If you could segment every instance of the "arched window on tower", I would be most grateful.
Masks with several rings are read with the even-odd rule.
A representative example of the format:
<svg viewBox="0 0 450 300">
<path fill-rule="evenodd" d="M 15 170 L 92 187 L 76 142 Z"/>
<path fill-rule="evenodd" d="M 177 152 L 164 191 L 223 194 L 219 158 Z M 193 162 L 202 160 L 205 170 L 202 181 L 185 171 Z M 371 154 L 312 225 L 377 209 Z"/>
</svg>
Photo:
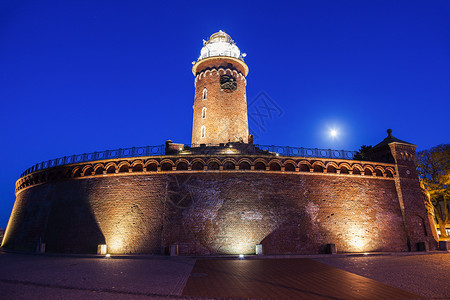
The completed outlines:
<svg viewBox="0 0 450 300">
<path fill-rule="evenodd" d="M 202 119 L 206 119 L 206 107 L 203 107 L 202 112 Z"/>
<path fill-rule="evenodd" d="M 206 127 L 203 125 L 201 128 L 201 138 L 204 138 L 205 136 Z"/>
<path fill-rule="evenodd" d="M 205 100 L 207 99 L 207 89 L 205 88 L 204 87 L 203 92 L 202 99 Z"/>
</svg>

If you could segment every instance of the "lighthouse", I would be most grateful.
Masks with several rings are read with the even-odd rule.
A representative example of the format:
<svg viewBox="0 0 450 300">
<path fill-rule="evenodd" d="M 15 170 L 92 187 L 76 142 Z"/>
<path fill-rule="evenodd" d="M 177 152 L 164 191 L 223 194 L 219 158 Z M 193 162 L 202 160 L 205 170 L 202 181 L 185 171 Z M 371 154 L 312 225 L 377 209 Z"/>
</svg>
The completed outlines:
<svg viewBox="0 0 450 300">
<path fill-rule="evenodd" d="M 211 35 L 208 41 L 204 41 L 199 58 L 193 64 L 192 71 L 195 77 L 195 93 L 193 111 L 192 143 L 194 147 L 203 144 L 210 146 L 231 142 L 239 142 L 248 143 L 249 130 L 248 125 L 246 90 L 246 77 L 248 73 L 248 67 L 244 61 L 244 55 L 230 36 L 222 31 L 220 31 Z"/>
</svg>

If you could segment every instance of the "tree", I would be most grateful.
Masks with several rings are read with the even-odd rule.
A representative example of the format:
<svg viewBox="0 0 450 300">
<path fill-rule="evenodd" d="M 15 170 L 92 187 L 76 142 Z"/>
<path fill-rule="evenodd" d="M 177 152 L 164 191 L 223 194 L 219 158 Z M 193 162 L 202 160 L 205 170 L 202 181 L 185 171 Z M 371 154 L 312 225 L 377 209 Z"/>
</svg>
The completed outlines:
<svg viewBox="0 0 450 300">
<path fill-rule="evenodd" d="M 427 150 L 421 151 L 417 153 L 417 170 L 425 198 L 427 207 L 431 209 L 440 228 L 441 233 L 441 237 L 447 238 L 448 236 L 445 229 L 450 220 L 449 220 L 450 186 L 450 144 L 442 144 Z"/>
<path fill-rule="evenodd" d="M 356 160 L 371 161 L 372 157 L 372 146 L 370 145 L 362 145 L 357 153 L 355 154 L 354 159 Z"/>
</svg>

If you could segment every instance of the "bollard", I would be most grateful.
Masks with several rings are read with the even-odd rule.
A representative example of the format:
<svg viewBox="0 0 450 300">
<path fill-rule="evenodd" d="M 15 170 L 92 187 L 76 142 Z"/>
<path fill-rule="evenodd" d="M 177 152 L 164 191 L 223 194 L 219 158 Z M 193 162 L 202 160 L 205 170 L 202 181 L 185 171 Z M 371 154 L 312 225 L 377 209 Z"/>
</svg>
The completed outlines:
<svg viewBox="0 0 450 300">
<path fill-rule="evenodd" d="M 422 242 L 418 242 L 417 244 L 416 242 L 417 250 L 418 251 L 423 251 L 427 252 L 429 251 L 429 247 L 428 243 Z"/>
<path fill-rule="evenodd" d="M 172 244 L 170 247 L 170 256 L 178 256 L 179 252 L 178 254 L 178 244 Z"/>
<path fill-rule="evenodd" d="M 256 255 L 263 255 L 263 245 L 261 244 L 257 244 L 255 248 Z"/>
<path fill-rule="evenodd" d="M 329 254 L 337 254 L 337 249 L 335 244 L 327 244 L 326 247 L 326 253 Z"/>
<path fill-rule="evenodd" d="M 107 253 L 107 245 L 105 244 L 99 244 L 97 248 L 97 254 L 104 255 L 108 254 Z"/>
<path fill-rule="evenodd" d="M 439 241 L 439 250 L 441 250 L 448 251 L 449 249 L 449 242 L 447 241 Z"/>
</svg>

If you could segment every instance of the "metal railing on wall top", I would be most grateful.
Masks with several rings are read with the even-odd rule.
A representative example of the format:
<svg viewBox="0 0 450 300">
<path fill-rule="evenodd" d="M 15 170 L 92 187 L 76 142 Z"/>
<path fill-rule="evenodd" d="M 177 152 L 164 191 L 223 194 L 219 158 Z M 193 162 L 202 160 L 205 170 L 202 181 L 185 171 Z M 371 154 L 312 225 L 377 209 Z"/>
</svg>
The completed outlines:
<svg viewBox="0 0 450 300">
<path fill-rule="evenodd" d="M 165 155 L 165 145 L 124 148 L 88 153 L 61 157 L 38 163 L 29 168 L 21 174 L 21 177 L 36 171 L 64 165 L 80 163 L 99 160 L 123 158 L 134 157 L 139 157 Z M 351 160 L 357 152 L 355 151 L 339 150 L 312 148 L 266 145 L 255 144 L 256 147 L 260 149 L 283 156 L 314 157 L 321 158 L 344 159 Z M 208 145 L 205 146 L 220 146 L 218 145 Z"/>
</svg>

